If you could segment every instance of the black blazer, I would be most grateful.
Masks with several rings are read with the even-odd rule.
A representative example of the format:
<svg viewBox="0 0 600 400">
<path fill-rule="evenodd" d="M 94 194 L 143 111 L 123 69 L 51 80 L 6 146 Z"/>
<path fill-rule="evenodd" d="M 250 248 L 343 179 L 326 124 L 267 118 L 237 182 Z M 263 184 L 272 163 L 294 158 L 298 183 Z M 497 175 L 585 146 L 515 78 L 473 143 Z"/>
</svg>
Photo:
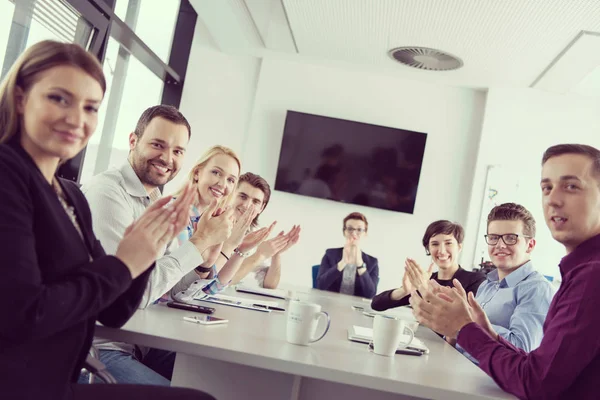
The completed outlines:
<svg viewBox="0 0 600 400">
<path fill-rule="evenodd" d="M 110 327 L 120 327 L 131 317 L 141 299 L 150 271 L 133 280 L 126 266 L 114 256 L 107 256 L 92 230 L 91 214 L 87 202 L 75 183 L 61 179 L 60 183 L 70 205 L 74 206 L 78 221 L 84 236 L 83 240 L 61 205 L 54 190 L 44 178 L 34 162 L 18 143 L 18 139 L 13 139 L 9 143 L 0 145 L 0 292 L 4 298 L 0 302 L 0 397 L 8 399 L 22 398 L 27 399 L 37 398 L 58 399 L 65 397 L 69 385 L 76 380 L 91 345 L 96 320 Z"/>
<path fill-rule="evenodd" d="M 317 278 L 317 288 L 320 289 L 339 293 L 343 276 L 343 272 L 338 271 L 337 266 L 343 256 L 343 248 L 337 248 L 333 249 L 327 249 L 320 266 Z M 354 295 L 367 298 L 371 298 L 376 294 L 379 277 L 378 259 L 363 252 L 363 260 L 366 264 L 367 272 L 361 275 L 356 275 Z"/>
</svg>

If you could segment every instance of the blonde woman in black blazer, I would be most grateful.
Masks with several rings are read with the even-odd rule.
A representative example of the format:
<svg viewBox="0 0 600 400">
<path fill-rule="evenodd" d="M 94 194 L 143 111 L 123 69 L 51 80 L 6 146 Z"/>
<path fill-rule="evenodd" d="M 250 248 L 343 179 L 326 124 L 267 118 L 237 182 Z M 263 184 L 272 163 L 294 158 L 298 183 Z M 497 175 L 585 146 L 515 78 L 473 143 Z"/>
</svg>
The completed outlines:
<svg viewBox="0 0 600 400">
<path fill-rule="evenodd" d="M 74 157 L 87 143 L 97 124 L 97 111 L 106 89 L 101 64 L 77 45 L 46 41 L 32 46 L 21 55 L 0 86 L 0 291 L 4 298 L 0 305 L 0 397 L 8 399 L 127 399 L 134 398 L 157 399 L 193 399 L 210 398 L 198 392 L 180 389 L 115 385 L 76 385 L 76 380 L 91 343 L 96 319 L 107 326 L 120 327 L 130 318 L 140 300 L 154 261 L 161 250 L 184 226 L 192 196 L 190 190 L 175 203 L 167 207 L 168 199 L 159 200 L 128 229 L 114 256 L 107 256 L 93 234 L 90 211 L 85 198 L 74 183 L 57 178 L 55 174 L 61 161 Z"/>
</svg>

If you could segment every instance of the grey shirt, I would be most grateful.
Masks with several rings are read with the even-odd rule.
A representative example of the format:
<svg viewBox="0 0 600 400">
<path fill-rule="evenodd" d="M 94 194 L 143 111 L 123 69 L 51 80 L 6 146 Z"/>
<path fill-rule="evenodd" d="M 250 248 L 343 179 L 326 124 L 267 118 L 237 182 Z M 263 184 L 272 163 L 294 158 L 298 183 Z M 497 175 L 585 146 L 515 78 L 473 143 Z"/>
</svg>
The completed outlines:
<svg viewBox="0 0 600 400">
<path fill-rule="evenodd" d="M 127 227 L 143 214 L 147 207 L 161 196 L 158 188 L 148 193 L 130 164 L 126 162 L 120 168 L 112 168 L 95 176 L 80 188 L 86 197 L 92 212 L 93 230 L 107 254 L 115 254 L 121 240 Z M 165 294 L 185 276 L 204 261 L 200 252 L 191 242 L 186 242 L 172 252 L 165 249 L 165 255 L 156 261 L 156 266 L 151 274 L 139 308 L 144 308 L 151 304 Z M 125 345 L 117 348 L 132 353 L 133 346 Z M 99 348 L 106 348 L 106 346 L 97 346 L 97 340 L 93 343 Z"/>
<path fill-rule="evenodd" d="M 354 295 L 355 289 L 355 283 L 357 270 L 357 266 L 353 264 L 348 264 L 344 267 L 340 289 L 340 293 L 345 294 Z"/>
</svg>

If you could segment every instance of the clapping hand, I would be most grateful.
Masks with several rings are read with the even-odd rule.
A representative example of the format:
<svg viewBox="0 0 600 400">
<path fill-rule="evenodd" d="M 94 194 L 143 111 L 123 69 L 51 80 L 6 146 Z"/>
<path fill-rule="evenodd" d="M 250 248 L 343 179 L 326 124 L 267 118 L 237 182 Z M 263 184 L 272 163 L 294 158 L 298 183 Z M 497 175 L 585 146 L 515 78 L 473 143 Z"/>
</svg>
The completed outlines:
<svg viewBox="0 0 600 400">
<path fill-rule="evenodd" d="M 282 230 L 276 237 L 271 239 L 267 240 L 260 244 L 257 250 L 258 255 L 262 258 L 265 259 L 271 258 L 277 254 L 278 254 L 288 245 L 289 239 Z"/>
<path fill-rule="evenodd" d="M 189 210 L 195 199 L 196 194 L 191 185 L 187 185 L 180 196 L 174 201 L 168 196 L 156 201 L 135 221 L 127 228 L 120 242 L 115 255 L 127 266 L 131 274 L 132 278 L 136 278 L 150 267 L 154 261 L 160 257 L 168 243 L 185 227 L 189 220 Z"/>
<path fill-rule="evenodd" d="M 490 321 L 485 312 L 474 297 L 473 292 L 470 292 L 467 294 L 461 283 L 455 278 L 453 281 L 454 288 L 452 290 L 454 291 L 468 304 L 469 308 L 468 308 L 472 319 L 485 330 L 494 338 L 497 339 L 498 335 L 495 331 Z M 451 298 L 449 295 L 446 297 Z"/>
<path fill-rule="evenodd" d="M 428 282 L 431 277 L 433 270 L 433 263 L 431 263 L 429 267 L 426 271 L 421 268 L 414 259 L 407 258 L 405 264 L 405 276 L 403 279 L 403 285 L 410 282 L 409 287 L 404 286 L 405 290 L 409 292 L 413 290 L 420 289 L 424 286 L 426 286 Z"/>
<path fill-rule="evenodd" d="M 286 245 L 275 254 L 275 255 L 279 256 L 285 252 L 299 241 L 301 229 L 302 228 L 298 225 L 294 225 L 290 231 L 285 235 L 284 235 L 287 239 Z"/>
<path fill-rule="evenodd" d="M 347 240 L 343 250 L 343 259 L 346 265 L 350 264 L 359 266 L 363 264 L 362 252 L 355 239 L 349 238 Z"/>
<path fill-rule="evenodd" d="M 258 246 L 270 235 L 272 231 L 276 224 L 275 220 L 268 228 L 264 227 L 254 232 L 247 234 L 243 239 L 242 243 L 237 247 L 242 253 L 246 253 Z"/>
<path fill-rule="evenodd" d="M 420 299 L 413 299 L 411 295 L 411 303 L 419 304 L 420 308 L 425 310 L 425 314 L 420 310 L 416 311 L 426 320 L 425 324 L 438 332 L 446 335 L 449 343 L 454 345 L 456 341 L 456 336 L 453 336 L 451 331 L 445 333 L 440 326 L 446 324 L 450 325 L 445 316 L 443 318 L 436 316 L 436 312 L 447 308 L 455 310 L 458 315 L 463 314 L 465 309 L 468 314 L 467 320 L 475 322 L 483 328 L 489 335 L 497 340 L 498 336 L 494 329 L 485 312 L 476 300 L 472 292 L 466 293 L 461 283 L 457 279 L 453 279 L 453 288 L 439 285 L 435 280 L 430 280 L 428 285 L 421 288 L 424 300 L 432 304 L 424 305 Z M 443 300 L 446 304 L 441 303 L 436 299 Z M 430 300 L 435 297 L 434 301 Z"/>
<path fill-rule="evenodd" d="M 409 301 L 413 309 L 413 313 L 418 322 L 443 335 L 451 339 L 457 338 L 458 333 L 462 327 L 474 321 L 469 310 L 469 305 L 458 291 L 451 290 L 446 298 L 442 293 L 436 291 L 432 284 L 426 284 L 419 287 L 419 294 L 414 289 L 411 293 Z"/>
<path fill-rule="evenodd" d="M 217 200 L 213 199 L 210 206 L 202 215 L 197 223 L 196 230 L 190 239 L 195 244 L 201 241 L 204 246 L 204 251 L 209 247 L 220 244 L 226 240 L 232 235 L 233 225 L 233 208 L 223 209 L 217 207 Z"/>
<path fill-rule="evenodd" d="M 258 213 L 258 210 L 254 207 L 248 207 L 244 212 L 233 224 L 232 232 L 224 247 L 231 249 L 237 248 L 244 252 L 240 247 L 249 230 L 251 224 L 254 219 Z"/>
<path fill-rule="evenodd" d="M 364 264 L 364 261 L 362 256 L 362 252 L 360 248 L 357 244 L 355 244 L 351 247 L 353 248 L 354 256 L 354 260 L 353 264 L 357 266 L 360 266 Z"/>
</svg>

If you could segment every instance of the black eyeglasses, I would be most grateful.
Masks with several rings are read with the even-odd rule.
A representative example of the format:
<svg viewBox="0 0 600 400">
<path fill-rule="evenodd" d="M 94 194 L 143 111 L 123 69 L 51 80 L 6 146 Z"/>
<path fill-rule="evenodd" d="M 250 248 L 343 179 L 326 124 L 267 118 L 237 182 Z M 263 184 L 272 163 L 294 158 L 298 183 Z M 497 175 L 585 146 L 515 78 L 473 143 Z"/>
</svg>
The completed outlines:
<svg viewBox="0 0 600 400">
<path fill-rule="evenodd" d="M 516 234 L 505 234 L 501 235 L 493 234 L 488 234 L 484 236 L 487 244 L 490 245 L 496 245 L 501 238 L 505 245 L 513 245 L 517 243 L 520 235 Z M 522 235 L 525 238 L 530 238 L 530 236 Z"/>
<path fill-rule="evenodd" d="M 360 235 L 366 232 L 366 229 L 358 228 L 346 227 L 345 230 L 346 231 L 351 234 L 355 232 Z"/>
</svg>

